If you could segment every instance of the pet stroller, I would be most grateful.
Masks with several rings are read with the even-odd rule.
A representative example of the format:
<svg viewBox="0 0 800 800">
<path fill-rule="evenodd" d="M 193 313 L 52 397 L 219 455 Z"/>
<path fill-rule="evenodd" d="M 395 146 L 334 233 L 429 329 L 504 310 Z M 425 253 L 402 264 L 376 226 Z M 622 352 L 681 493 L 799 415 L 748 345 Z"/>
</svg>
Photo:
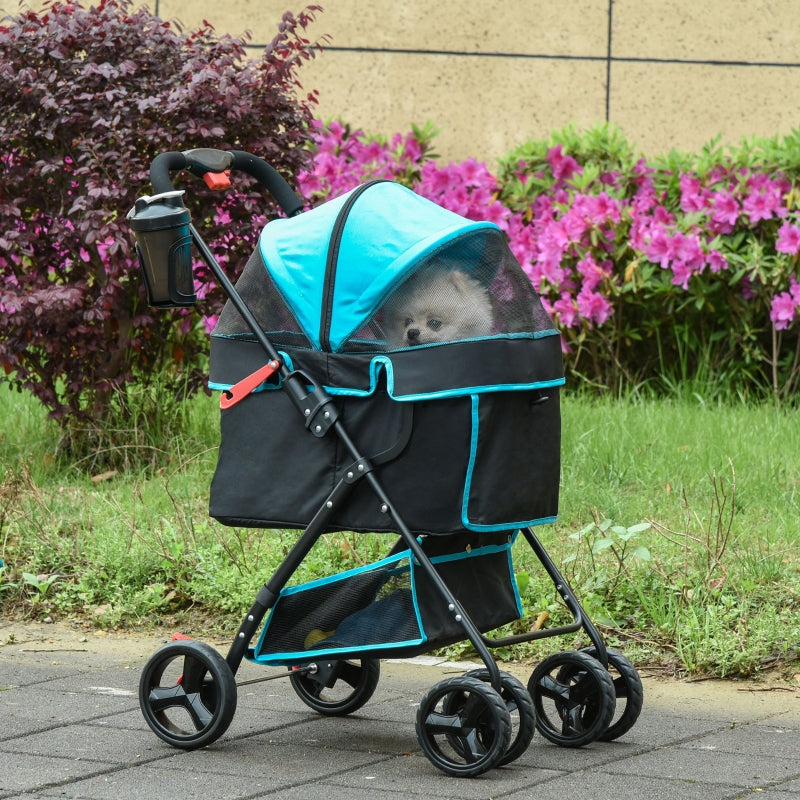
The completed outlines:
<svg viewBox="0 0 800 800">
<path fill-rule="evenodd" d="M 642 706 L 642 682 L 628 659 L 607 647 L 531 528 L 556 517 L 560 471 L 560 386 L 564 384 L 559 335 L 496 225 L 467 220 L 390 181 L 373 181 L 302 214 L 302 203 L 273 168 L 246 152 L 202 149 L 161 154 L 150 167 L 154 196 L 140 198 L 129 214 L 150 304 L 169 308 L 194 304 L 191 249 L 196 247 L 229 298 L 211 337 L 210 386 L 221 391 L 221 445 L 211 487 L 210 515 L 226 525 L 303 531 L 244 618 L 225 659 L 206 643 L 178 638 L 155 653 L 142 671 L 139 699 L 144 718 L 155 733 L 168 744 L 190 750 L 211 743 L 226 731 L 236 711 L 236 673 L 244 659 L 279 669 L 305 704 L 323 715 L 344 715 L 363 707 L 377 687 L 381 658 L 409 657 L 468 639 L 485 666 L 438 683 L 422 698 L 415 721 L 419 744 L 433 765 L 453 776 L 474 776 L 520 757 L 536 730 L 557 745 L 572 747 L 619 737 L 634 725 Z M 267 188 L 287 215 L 267 225 L 234 287 L 193 226 L 169 172 L 184 169 L 214 185 L 232 170 L 246 171 Z M 572 616 L 572 623 L 491 639 L 485 634 L 524 616 L 511 558 L 515 540 L 528 542 Z M 386 556 L 368 565 L 295 586 L 290 579 L 322 535 L 334 531 L 391 533 L 398 537 Z M 583 629 L 590 646 L 549 656 L 534 669 L 527 686 L 498 667 L 490 650 Z M 453 274 L 489 325 L 458 328 L 467 311 L 445 320 Z M 391 329 L 399 323 L 404 338 L 392 339 Z M 407 312 L 402 302 L 426 306 Z"/>
</svg>

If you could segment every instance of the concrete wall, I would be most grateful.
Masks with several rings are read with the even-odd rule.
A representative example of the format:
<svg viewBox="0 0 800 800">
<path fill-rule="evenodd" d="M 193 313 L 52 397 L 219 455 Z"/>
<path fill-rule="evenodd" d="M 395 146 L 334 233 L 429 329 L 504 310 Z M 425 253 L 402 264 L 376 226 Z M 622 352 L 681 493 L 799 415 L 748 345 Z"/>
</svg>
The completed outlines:
<svg viewBox="0 0 800 800">
<path fill-rule="evenodd" d="M 299 72 L 305 88 L 320 90 L 320 116 L 338 116 L 358 127 L 389 134 L 432 119 L 442 130 L 435 149 L 447 160 L 472 156 L 490 161 L 527 138 L 541 138 L 571 122 L 582 128 L 607 120 L 617 124 L 642 154 L 655 155 L 673 148 L 694 150 L 719 134 L 724 144 L 738 144 L 744 136 L 772 136 L 798 128 L 800 94 L 800 0 L 456 0 L 320 0 L 325 7 L 310 31 L 311 38 L 332 37 L 323 53 Z M 286 8 L 298 11 L 302 4 L 284 0 L 152 0 L 147 4 L 165 19 L 178 19 L 190 29 L 206 19 L 221 33 L 252 32 L 254 47 L 270 41 Z"/>
</svg>

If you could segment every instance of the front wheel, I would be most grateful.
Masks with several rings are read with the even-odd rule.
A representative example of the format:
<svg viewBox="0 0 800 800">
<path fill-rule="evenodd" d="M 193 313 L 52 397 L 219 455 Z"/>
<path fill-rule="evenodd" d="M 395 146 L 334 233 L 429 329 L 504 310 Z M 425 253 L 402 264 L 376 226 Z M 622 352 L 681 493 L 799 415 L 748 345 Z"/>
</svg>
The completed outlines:
<svg viewBox="0 0 800 800">
<path fill-rule="evenodd" d="M 219 738 L 228 728 L 236 710 L 237 690 L 233 672 L 223 657 L 212 646 L 193 640 L 171 642 L 155 653 L 146 664 L 140 678 L 139 689 L 140 708 L 148 725 L 162 740 L 175 747 L 186 749 L 195 749 L 209 744 Z"/>
<path fill-rule="evenodd" d="M 418 709 L 415 726 L 419 743 L 426 757 L 438 768 L 447 774 L 457 777 L 472 777 L 482 774 L 498 764 L 508 749 L 511 739 L 511 718 L 505 703 L 492 686 L 474 677 L 459 676 L 438 682 L 423 698 Z"/>
<path fill-rule="evenodd" d="M 643 706 L 643 696 L 644 692 L 641 678 L 632 663 L 621 653 L 613 649 L 607 648 L 608 668 L 615 689 L 616 707 L 615 714 L 609 726 L 598 738 L 602 741 L 610 741 L 615 740 L 630 730 L 637 721 Z M 594 647 L 589 647 L 582 651 L 596 658 L 598 653 Z"/>
<path fill-rule="evenodd" d="M 501 684 L 500 695 L 504 702 L 511 718 L 512 728 L 511 742 L 495 766 L 503 766 L 512 762 L 520 757 L 527 749 L 532 739 L 535 729 L 535 714 L 531 698 L 526 688 L 517 678 L 506 672 L 500 670 Z M 477 678 L 488 684 L 491 680 L 488 668 L 480 668 L 466 673 L 465 677 Z M 446 703 L 447 707 L 456 707 L 464 702 L 462 693 L 453 693 Z"/>
</svg>

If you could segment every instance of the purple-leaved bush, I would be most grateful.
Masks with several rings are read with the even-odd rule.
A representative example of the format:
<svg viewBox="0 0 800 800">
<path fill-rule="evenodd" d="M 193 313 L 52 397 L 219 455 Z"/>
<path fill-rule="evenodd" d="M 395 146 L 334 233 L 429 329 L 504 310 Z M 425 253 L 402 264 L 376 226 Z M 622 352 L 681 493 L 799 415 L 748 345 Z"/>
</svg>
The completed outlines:
<svg viewBox="0 0 800 800">
<path fill-rule="evenodd" d="M 204 332 L 190 312 L 154 312 L 146 306 L 126 213 L 149 185 L 149 163 L 159 152 L 204 147 L 247 149 L 263 157 L 290 180 L 306 163 L 315 92 L 302 96 L 296 71 L 318 48 L 303 35 L 320 8 L 314 5 L 276 21 L 277 35 L 259 59 L 247 57 L 247 37 L 218 36 L 208 24 L 189 34 L 126 0 L 103 0 L 89 8 L 80 3 L 46 2 L 41 12 L 23 11 L 0 26 L 0 127 L 2 179 L 0 186 L 0 367 L 18 387 L 32 391 L 62 425 L 69 444 L 81 451 L 74 432 L 89 426 L 98 432 L 115 409 L 125 411 L 125 386 L 131 381 L 146 382 L 158 375 L 165 393 L 195 390 L 204 380 L 201 355 L 206 347 Z M 196 180 L 186 198 L 191 212 L 224 264 L 243 264 L 267 216 L 275 211 L 268 197 L 247 183 L 227 195 L 214 194 Z M 218 309 L 221 299 L 213 289 L 206 298 L 207 308 Z M 205 272 L 198 270 L 201 293 L 206 296 Z"/>
</svg>

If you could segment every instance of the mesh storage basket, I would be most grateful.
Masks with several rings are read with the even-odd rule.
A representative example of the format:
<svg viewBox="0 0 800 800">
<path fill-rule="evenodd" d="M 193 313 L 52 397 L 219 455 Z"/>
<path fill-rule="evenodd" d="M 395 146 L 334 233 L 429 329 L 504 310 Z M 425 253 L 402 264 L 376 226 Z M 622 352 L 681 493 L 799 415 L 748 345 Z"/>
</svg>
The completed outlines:
<svg viewBox="0 0 800 800">
<path fill-rule="evenodd" d="M 379 658 L 423 652 L 464 639 L 464 630 L 446 607 L 429 576 L 417 565 L 410 551 L 402 550 L 372 564 L 299 586 L 284 589 L 266 621 L 254 653 L 255 662 L 270 664 L 293 664 L 334 655 L 339 658 L 366 653 Z M 519 618 L 522 612 L 512 566 L 511 549 L 513 538 L 504 533 L 487 536 L 466 533 L 462 536 L 426 538 L 421 544 L 437 571 L 479 630 L 488 631 Z"/>
</svg>

